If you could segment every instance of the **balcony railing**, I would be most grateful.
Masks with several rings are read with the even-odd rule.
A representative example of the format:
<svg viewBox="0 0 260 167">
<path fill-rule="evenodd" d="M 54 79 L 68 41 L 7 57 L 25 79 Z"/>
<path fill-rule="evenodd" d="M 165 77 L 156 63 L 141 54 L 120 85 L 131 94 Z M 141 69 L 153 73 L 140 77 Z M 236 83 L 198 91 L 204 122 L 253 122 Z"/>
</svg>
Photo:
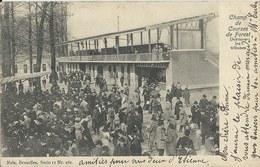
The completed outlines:
<svg viewBox="0 0 260 167">
<path fill-rule="evenodd" d="M 67 56 L 57 57 L 57 60 L 61 62 L 80 61 L 119 61 L 168 61 L 170 58 L 169 53 L 158 53 L 160 54 L 152 53 L 138 53 L 136 54 L 121 54 L 115 55 L 117 54 L 109 55 L 100 55 L 82 56 Z"/>
</svg>

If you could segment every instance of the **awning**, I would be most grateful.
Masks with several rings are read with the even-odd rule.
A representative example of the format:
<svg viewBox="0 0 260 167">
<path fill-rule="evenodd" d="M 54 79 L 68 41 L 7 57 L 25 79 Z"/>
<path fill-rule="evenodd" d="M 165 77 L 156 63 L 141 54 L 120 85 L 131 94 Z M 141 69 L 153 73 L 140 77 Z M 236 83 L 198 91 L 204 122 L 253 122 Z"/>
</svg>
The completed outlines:
<svg viewBox="0 0 260 167">
<path fill-rule="evenodd" d="M 19 81 L 20 80 L 33 79 L 31 78 L 41 77 L 43 76 L 51 73 L 51 71 L 47 71 L 45 72 L 41 72 L 29 74 L 26 75 L 14 76 L 2 78 L 0 82 L 2 86 L 3 85 L 11 82 Z"/>
</svg>

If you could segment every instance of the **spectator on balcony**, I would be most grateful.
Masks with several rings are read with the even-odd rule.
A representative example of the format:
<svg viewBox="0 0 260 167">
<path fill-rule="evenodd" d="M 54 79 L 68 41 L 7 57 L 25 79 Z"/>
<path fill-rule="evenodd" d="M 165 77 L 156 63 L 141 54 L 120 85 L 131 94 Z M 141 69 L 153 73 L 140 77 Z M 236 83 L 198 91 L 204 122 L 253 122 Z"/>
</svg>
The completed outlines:
<svg viewBox="0 0 260 167">
<path fill-rule="evenodd" d="M 138 51 L 135 47 L 134 49 L 134 54 L 137 54 L 138 52 Z"/>
<path fill-rule="evenodd" d="M 114 45 L 113 47 L 113 54 L 117 54 L 117 51 Z"/>
</svg>

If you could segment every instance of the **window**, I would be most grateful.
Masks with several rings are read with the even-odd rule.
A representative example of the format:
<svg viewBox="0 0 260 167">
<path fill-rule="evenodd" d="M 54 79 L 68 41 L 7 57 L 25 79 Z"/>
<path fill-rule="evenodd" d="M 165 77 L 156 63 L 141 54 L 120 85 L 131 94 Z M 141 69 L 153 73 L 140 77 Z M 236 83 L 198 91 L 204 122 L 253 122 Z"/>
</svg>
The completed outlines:
<svg viewBox="0 0 260 167">
<path fill-rule="evenodd" d="M 26 63 L 24 66 L 24 73 L 27 73 L 28 72 L 27 65 Z"/>
<path fill-rule="evenodd" d="M 43 64 L 42 68 L 43 66 L 43 71 L 46 71 L 46 64 Z"/>
</svg>

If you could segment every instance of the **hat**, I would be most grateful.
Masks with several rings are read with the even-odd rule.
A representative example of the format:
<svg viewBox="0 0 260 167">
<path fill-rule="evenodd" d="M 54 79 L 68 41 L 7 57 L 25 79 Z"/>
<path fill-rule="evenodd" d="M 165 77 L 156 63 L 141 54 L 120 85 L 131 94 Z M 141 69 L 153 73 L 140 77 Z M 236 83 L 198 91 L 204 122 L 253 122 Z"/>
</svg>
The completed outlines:
<svg viewBox="0 0 260 167">
<path fill-rule="evenodd" d="M 175 128 L 174 124 L 169 124 L 169 128 L 171 129 L 175 129 Z"/>
<path fill-rule="evenodd" d="M 81 121 L 81 119 L 82 118 L 79 117 L 75 118 L 75 122 L 77 122 L 77 123 Z"/>
<path fill-rule="evenodd" d="M 126 142 L 124 141 L 126 140 L 122 137 L 120 137 L 118 141 L 122 143 Z"/>
<path fill-rule="evenodd" d="M 204 97 L 206 97 L 205 93 L 203 96 Z"/>
<path fill-rule="evenodd" d="M 157 119 L 155 115 L 152 115 L 152 116 L 151 120 L 156 121 L 157 121 Z"/>
<path fill-rule="evenodd" d="M 194 101 L 194 104 L 198 104 L 198 102 L 196 101 Z"/>
<path fill-rule="evenodd" d="M 101 145 L 102 146 L 103 145 L 102 141 L 98 139 L 97 141 L 96 139 L 95 145 Z"/>
<path fill-rule="evenodd" d="M 164 121 L 163 120 L 159 120 L 158 123 L 159 126 L 164 124 Z"/>
</svg>

